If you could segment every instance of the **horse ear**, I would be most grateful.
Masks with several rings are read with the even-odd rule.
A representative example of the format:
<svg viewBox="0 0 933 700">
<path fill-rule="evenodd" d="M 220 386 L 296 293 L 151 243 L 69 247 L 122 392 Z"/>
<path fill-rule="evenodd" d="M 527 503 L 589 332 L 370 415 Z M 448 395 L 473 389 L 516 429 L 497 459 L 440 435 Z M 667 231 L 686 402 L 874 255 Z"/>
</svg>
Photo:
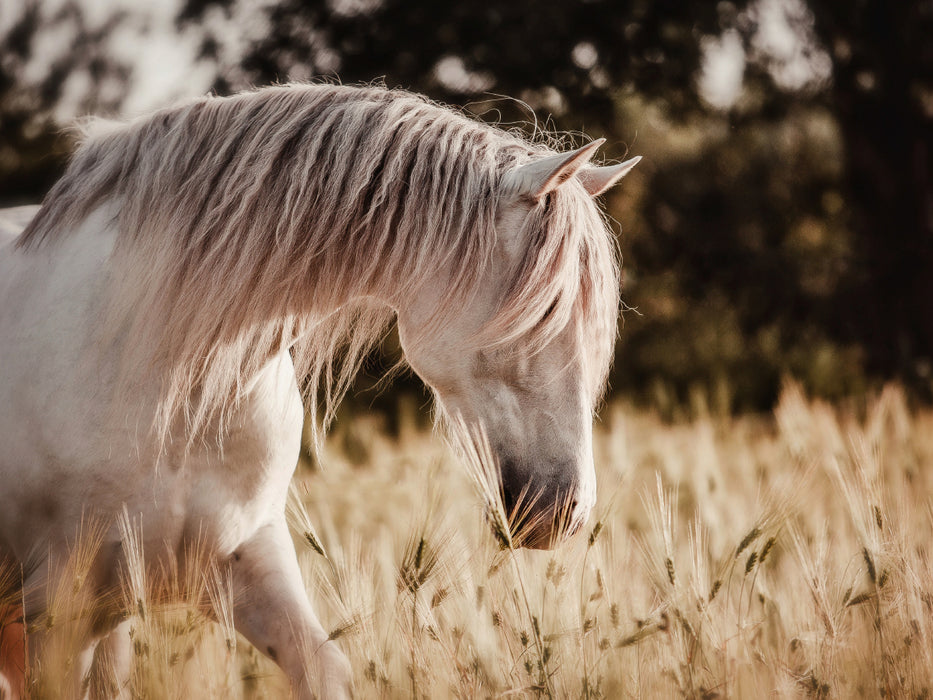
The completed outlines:
<svg viewBox="0 0 933 700">
<path fill-rule="evenodd" d="M 618 182 L 626 174 L 642 159 L 639 155 L 622 163 L 615 165 L 581 169 L 577 175 L 587 192 L 592 196 L 598 196 Z"/>
<path fill-rule="evenodd" d="M 552 155 L 529 163 L 507 173 L 503 182 L 503 187 L 506 191 L 530 197 L 538 200 L 574 176 L 589 160 L 597 148 L 604 143 L 606 139 L 598 139 L 570 153 Z"/>
</svg>

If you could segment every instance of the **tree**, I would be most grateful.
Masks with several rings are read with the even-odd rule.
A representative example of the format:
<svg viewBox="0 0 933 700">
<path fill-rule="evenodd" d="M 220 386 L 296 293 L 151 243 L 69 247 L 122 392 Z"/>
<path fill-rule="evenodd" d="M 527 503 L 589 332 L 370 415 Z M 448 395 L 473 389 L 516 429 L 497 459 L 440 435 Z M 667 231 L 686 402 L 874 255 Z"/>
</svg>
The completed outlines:
<svg viewBox="0 0 933 700">
<path fill-rule="evenodd" d="M 833 81 L 825 96 L 839 124 L 846 153 L 845 183 L 850 226 L 857 244 L 857 268 L 848 283 L 848 304 L 840 304 L 840 333 L 863 342 L 870 351 L 870 369 L 887 376 L 897 375 L 930 393 L 933 365 L 933 42 L 933 7 L 927 2 L 911 1 L 862 0 L 854 2 L 813 1 L 818 37 L 833 54 Z"/>
<path fill-rule="evenodd" d="M 818 370 L 842 387 L 855 387 L 860 365 L 879 377 L 899 377 L 927 389 L 933 359 L 933 204 L 930 181 L 933 105 L 933 29 L 929 2 L 872 0 L 752 0 L 746 3 L 677 3 L 664 0 L 440 3 L 425 0 L 337 0 L 309 3 L 287 0 L 267 8 L 269 31 L 247 50 L 239 67 L 217 83 L 220 90 L 295 76 L 336 73 L 345 81 L 369 80 L 382 74 L 388 84 L 411 87 L 450 102 L 478 101 L 477 112 L 490 108 L 488 92 L 515 95 L 558 125 L 626 139 L 620 95 L 637 95 L 661 105 L 672 124 L 718 119 L 732 128 L 732 140 L 712 137 L 698 159 L 689 154 L 646 169 L 652 178 L 640 205 L 655 238 L 633 256 L 645 275 L 629 289 L 637 297 L 666 266 L 677 271 L 678 291 L 696 306 L 716 304 L 733 316 L 743 349 L 726 368 L 704 369 L 764 377 L 770 389 L 750 388 L 751 403 L 766 404 L 781 372 L 825 367 L 812 356 L 819 347 L 835 358 L 834 371 Z M 705 40 L 716 35 L 738 37 L 744 50 L 745 88 L 741 98 L 718 116 L 704 104 L 698 89 Z M 835 136 L 804 139 L 814 153 L 831 154 L 842 163 L 819 164 L 795 148 L 771 149 L 756 133 L 821 120 L 828 114 L 841 136 L 841 149 L 833 147 Z M 777 12 L 799 39 L 798 57 L 822 67 L 820 80 L 796 79 L 787 62 L 763 42 L 768 14 Z M 194 22 L 211 6 L 233 7 L 224 0 L 188 0 L 179 21 Z M 515 103 L 494 102 L 504 121 L 530 118 Z M 625 383 L 646 383 L 654 369 L 636 360 Z M 808 227 L 823 230 L 824 244 L 793 248 Z M 696 329 L 674 333 L 675 324 L 666 326 L 668 351 Z M 767 361 L 759 353 L 762 336 L 779 338 Z M 202 46 L 206 57 L 216 53 L 222 40 L 209 35 Z M 651 319 L 625 334 L 638 345 L 640 328 L 659 328 Z M 735 178 L 720 165 L 731 159 L 743 177 Z M 679 222 L 668 232 L 663 217 Z"/>
<path fill-rule="evenodd" d="M 217 82 L 221 90 L 297 76 L 336 74 L 345 82 L 369 81 L 382 76 L 389 85 L 408 87 L 457 104 L 492 93 L 528 97 L 533 107 L 565 109 L 580 118 L 600 120 L 602 129 L 611 129 L 615 95 L 621 86 L 683 105 L 694 104 L 693 78 L 699 58 L 698 32 L 717 30 L 717 13 L 711 3 L 691 4 L 667 0 L 563 2 L 530 0 L 439 3 L 428 0 L 340 0 L 324 1 L 283 0 L 266 9 L 267 30 L 259 41 L 248 47 L 237 70 L 230 71 Z M 233 8 L 227 0 L 188 0 L 178 20 L 183 24 L 199 21 L 211 7 Z M 202 48 L 205 56 L 217 56 L 224 39 L 217 33 L 207 34 Z M 560 94 L 548 105 L 547 98 L 553 90 Z"/>
<path fill-rule="evenodd" d="M 605 154 L 622 158 L 629 143 L 647 157 L 625 189 L 638 196 L 611 195 L 607 204 L 629 222 L 622 242 L 628 272 L 625 299 L 636 306 L 657 307 L 643 317 L 629 315 L 615 383 L 646 392 L 659 377 L 674 377 L 677 393 L 725 374 L 735 383 L 740 405 L 764 408 L 775 395 L 781 373 L 807 374 L 811 386 L 826 394 L 859 389 L 863 369 L 878 378 L 901 377 L 929 396 L 933 358 L 933 189 L 931 185 L 933 92 L 933 9 L 924 0 L 748 0 L 744 2 L 682 3 L 669 0 L 526 0 L 438 3 L 428 0 L 282 0 L 257 7 L 231 0 L 186 0 L 176 20 L 180 28 L 202 32 L 201 58 L 217 63 L 216 91 L 222 94 L 256 84 L 331 75 L 349 83 L 383 78 L 388 85 L 408 87 L 505 123 L 533 121 L 610 138 Z M 43 190 L 60 167 L 67 144 L 54 135 L 54 110 L 76 72 L 89 75 L 88 109 L 108 106 L 94 96 L 99 83 L 126 81 L 128 70 L 108 58 L 104 38 L 122 18 L 90 28 L 73 2 L 51 18 L 42 16 L 39 0 L 31 0 L 0 44 L 0 189 L 7 201 Z M 735 103 L 714 106 L 703 100 L 705 58 L 716 41 L 738 46 L 745 84 Z M 51 21 L 71 25 L 75 46 L 38 81 L 23 81 L 38 35 Z M 794 56 L 781 56 L 764 38 L 776 15 L 797 40 Z M 717 352 L 682 352 L 686 347 L 700 348 L 703 328 L 719 327 L 710 340 L 725 343 Z M 251 24 L 235 44 L 227 44 L 229 29 Z M 799 76 L 800 60 L 814 67 L 810 80 Z M 661 115 L 652 128 L 638 111 Z M 39 153 L 57 150 L 54 160 L 36 160 Z"/>
<path fill-rule="evenodd" d="M 4 204 L 15 204 L 36 201 L 61 173 L 73 142 L 56 118 L 56 112 L 69 92 L 76 101 L 74 108 L 90 112 L 116 107 L 117 97 L 105 98 L 101 87 L 109 83 L 112 95 L 119 95 L 129 76 L 129 68 L 113 60 L 107 52 L 104 40 L 126 18 L 123 13 L 113 13 L 95 26 L 89 26 L 80 4 L 71 0 L 47 13 L 39 0 L 27 0 L 18 11 L 11 12 L 11 20 L 0 36 L 0 193 Z M 57 38 L 53 52 L 47 40 L 38 48 L 39 42 L 50 36 Z M 89 87 L 79 91 L 73 89 L 75 78 L 82 81 Z"/>
</svg>

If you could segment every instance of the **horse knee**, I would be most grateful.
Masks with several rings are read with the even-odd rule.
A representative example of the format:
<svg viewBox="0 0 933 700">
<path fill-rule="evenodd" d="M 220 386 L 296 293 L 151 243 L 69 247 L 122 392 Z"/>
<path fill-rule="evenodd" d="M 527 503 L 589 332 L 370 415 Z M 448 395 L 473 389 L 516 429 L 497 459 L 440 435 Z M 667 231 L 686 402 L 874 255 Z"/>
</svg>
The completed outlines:
<svg viewBox="0 0 933 700">
<path fill-rule="evenodd" d="M 238 630 L 260 651 L 274 660 L 289 677 L 297 698 L 319 697 L 341 699 L 350 697 L 351 676 L 349 662 L 323 629 L 308 600 L 288 530 L 283 521 L 263 528 L 236 550 L 232 558 L 235 603 L 234 622 Z"/>
<path fill-rule="evenodd" d="M 132 661 L 132 644 L 129 635 L 131 620 L 126 620 L 119 625 L 97 644 L 90 672 L 89 698 L 121 698 L 130 696 L 130 680 Z"/>
<path fill-rule="evenodd" d="M 20 622 L 5 620 L 3 613 L 0 609 L 0 700 L 15 700 L 25 697 L 25 670 L 26 666 L 25 649 L 25 633 L 23 624 Z"/>
<path fill-rule="evenodd" d="M 0 700 L 13 700 L 13 696 L 12 685 L 1 672 L 0 674 Z"/>
<path fill-rule="evenodd" d="M 335 698 L 352 698 L 352 669 L 349 661 L 345 654 L 340 650 L 334 641 L 326 641 L 318 651 L 318 655 L 324 655 L 319 661 L 318 666 L 321 670 L 321 686 L 326 697 Z"/>
</svg>

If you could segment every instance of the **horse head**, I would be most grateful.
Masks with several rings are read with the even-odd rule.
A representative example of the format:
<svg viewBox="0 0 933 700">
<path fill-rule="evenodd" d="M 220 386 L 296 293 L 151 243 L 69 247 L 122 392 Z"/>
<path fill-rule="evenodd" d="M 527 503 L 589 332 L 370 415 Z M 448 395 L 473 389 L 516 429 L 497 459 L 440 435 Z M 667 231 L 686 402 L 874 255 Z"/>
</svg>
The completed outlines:
<svg viewBox="0 0 933 700">
<path fill-rule="evenodd" d="M 568 154 L 546 155 L 503 171 L 496 190 L 495 243 L 488 264 L 474 274 L 469 295 L 457 301 L 456 313 L 437 313 L 450 303 L 450 276 L 458 261 L 442 266 L 422 287 L 416 300 L 398 309 L 400 340 L 410 366 L 434 391 L 439 409 L 450 425 L 483 442 L 494 463 L 493 471 L 514 544 L 535 548 L 549 548 L 584 524 L 597 499 L 592 444 L 593 413 L 604 387 L 613 352 L 619 301 L 618 265 L 613 240 L 593 200 L 627 173 L 639 159 L 612 166 L 594 167 L 587 165 L 600 140 Z"/>
</svg>

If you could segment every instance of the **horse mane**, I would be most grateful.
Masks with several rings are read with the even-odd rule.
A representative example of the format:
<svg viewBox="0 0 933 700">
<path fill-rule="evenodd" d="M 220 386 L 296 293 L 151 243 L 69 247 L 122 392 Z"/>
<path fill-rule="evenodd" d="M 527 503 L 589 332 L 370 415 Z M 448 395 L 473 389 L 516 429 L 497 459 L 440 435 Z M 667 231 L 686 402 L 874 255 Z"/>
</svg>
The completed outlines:
<svg viewBox="0 0 933 700">
<path fill-rule="evenodd" d="M 112 340 L 127 339 L 122 377 L 153 371 L 163 378 L 157 425 L 163 438 L 180 415 L 192 436 L 230 413 L 249 381 L 275 354 L 290 348 L 311 415 L 323 414 L 314 434 L 318 441 L 364 357 L 383 336 L 394 318 L 391 302 L 407 298 L 439 265 L 454 262 L 455 278 L 435 321 L 439 324 L 462 308 L 494 253 L 499 180 L 507 170 L 551 150 L 405 91 L 334 85 L 282 85 L 226 97 L 204 97 L 125 123 L 92 123 L 69 166 L 17 243 L 26 251 L 54 244 L 98 208 L 109 207 L 117 231 L 106 321 Z M 603 348 L 599 363 L 608 365 L 618 309 L 618 274 L 613 240 L 600 213 L 578 182 L 558 189 L 528 217 L 530 244 L 525 260 L 482 343 L 510 342 L 525 334 L 529 352 L 543 345 L 573 319 L 593 330 Z"/>
</svg>

